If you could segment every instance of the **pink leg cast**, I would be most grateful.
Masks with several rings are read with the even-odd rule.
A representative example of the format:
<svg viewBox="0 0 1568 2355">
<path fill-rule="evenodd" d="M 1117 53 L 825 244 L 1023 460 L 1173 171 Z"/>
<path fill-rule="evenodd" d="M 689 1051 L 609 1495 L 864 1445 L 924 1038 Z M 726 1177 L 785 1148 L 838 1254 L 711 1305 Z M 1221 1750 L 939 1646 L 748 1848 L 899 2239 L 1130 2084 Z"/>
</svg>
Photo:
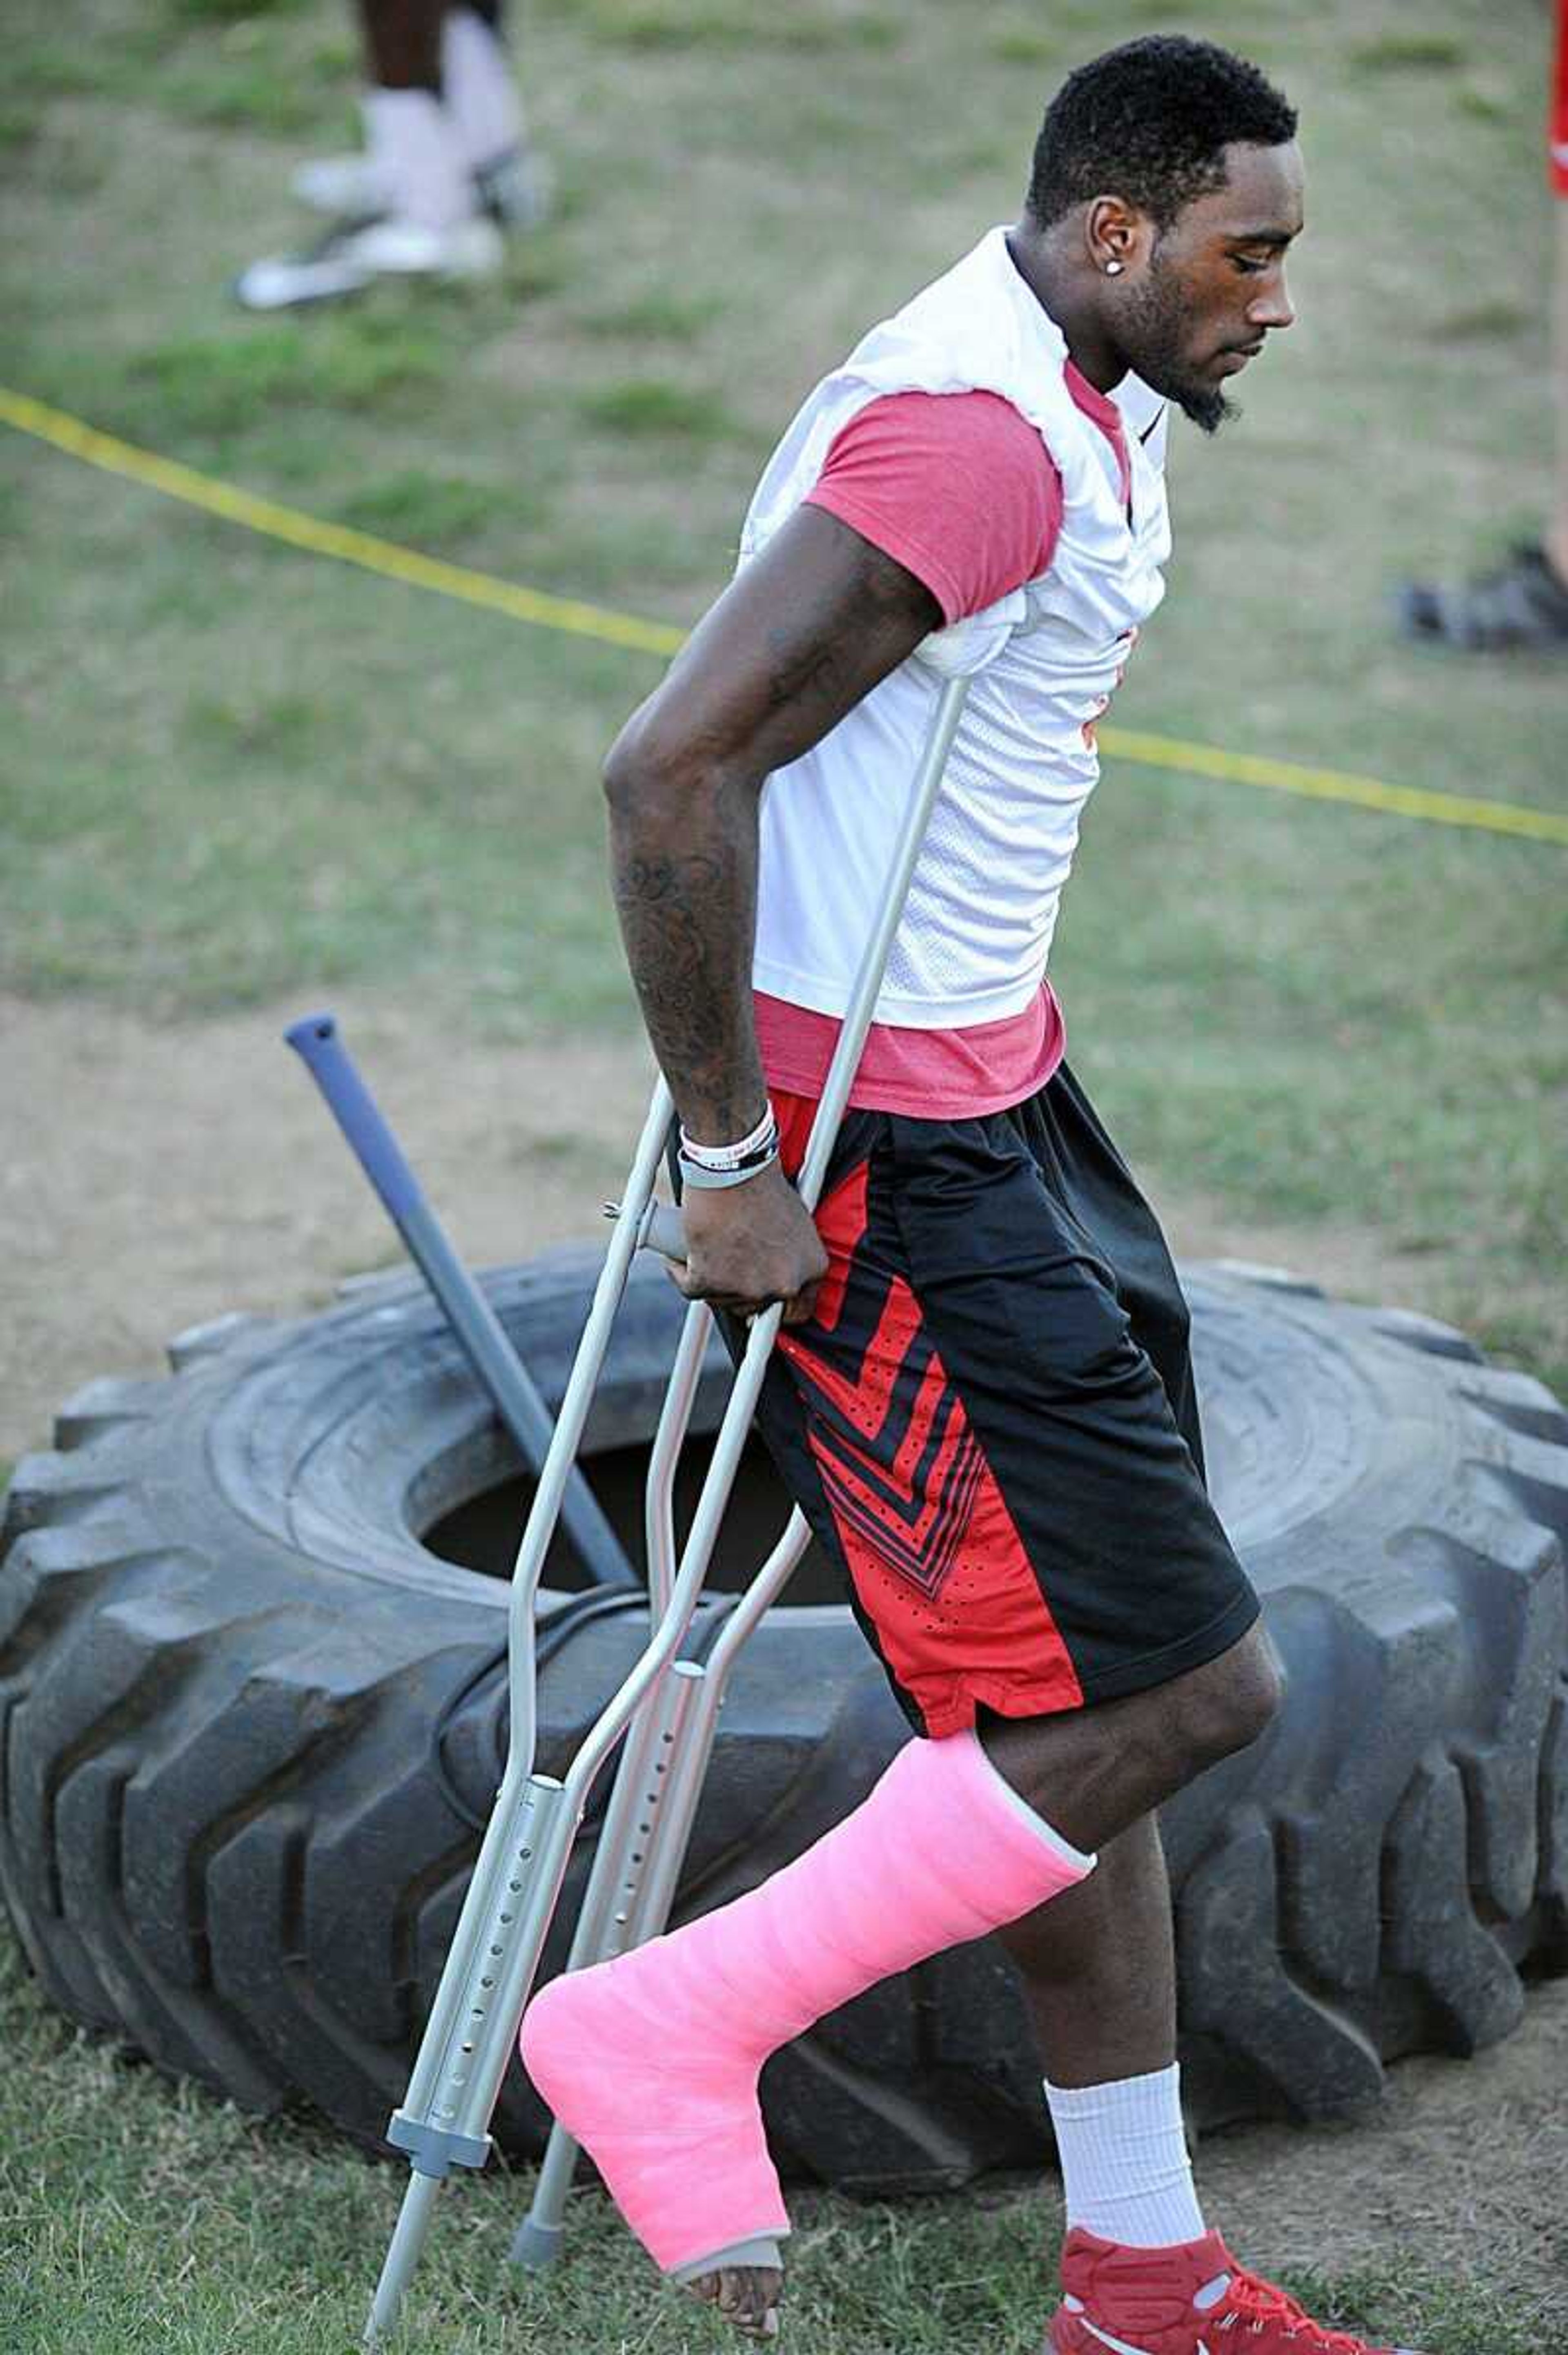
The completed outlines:
<svg viewBox="0 0 1568 2355">
<path fill-rule="evenodd" d="M 520 2039 L 523 2060 L 538 2092 L 592 2158 L 626 2221 L 662 2268 L 687 2280 L 725 2265 L 773 2264 L 788 2218 L 765 2143 L 756 2090 L 761 2065 L 772 2051 L 882 1977 L 1015 1920 L 1085 1877 L 1095 1862 L 1063 1841 L 1001 1779 L 969 1731 L 937 1741 L 914 1740 L 898 1753 L 861 1806 L 802 1856 L 741 1899 L 613 1961 L 551 1981 L 528 2007 Z"/>
</svg>

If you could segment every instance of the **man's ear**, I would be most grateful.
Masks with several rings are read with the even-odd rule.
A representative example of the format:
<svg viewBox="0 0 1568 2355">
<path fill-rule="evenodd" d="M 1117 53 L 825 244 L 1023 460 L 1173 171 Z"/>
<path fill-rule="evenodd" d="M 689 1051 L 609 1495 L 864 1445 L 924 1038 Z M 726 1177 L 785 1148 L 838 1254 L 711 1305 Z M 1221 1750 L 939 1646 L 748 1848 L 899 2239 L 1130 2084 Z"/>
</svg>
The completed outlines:
<svg viewBox="0 0 1568 2355">
<path fill-rule="evenodd" d="M 1084 246 L 1089 261 L 1097 274 L 1120 275 L 1146 262 L 1153 244 L 1153 228 L 1147 216 L 1117 195 L 1104 195 L 1092 199 L 1085 209 L 1083 223 Z"/>
</svg>

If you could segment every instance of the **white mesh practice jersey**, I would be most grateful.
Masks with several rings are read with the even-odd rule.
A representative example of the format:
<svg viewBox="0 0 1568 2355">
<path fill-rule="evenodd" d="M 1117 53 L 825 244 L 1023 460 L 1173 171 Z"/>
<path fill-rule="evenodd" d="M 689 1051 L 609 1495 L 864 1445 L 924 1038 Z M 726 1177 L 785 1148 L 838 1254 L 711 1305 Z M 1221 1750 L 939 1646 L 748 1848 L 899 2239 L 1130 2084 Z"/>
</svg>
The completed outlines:
<svg viewBox="0 0 1568 2355">
<path fill-rule="evenodd" d="M 892 858 L 896 835 L 944 675 L 971 674 L 969 696 L 892 950 L 875 1019 L 900 1027 L 950 1028 L 987 1022 L 1021 1010 L 1040 986 L 1083 805 L 1099 773 L 1093 735 L 1141 626 L 1160 601 L 1170 536 L 1163 480 L 1164 412 L 1159 397 L 1132 378 L 1117 388 L 1133 479 L 1126 506 L 1114 449 L 1070 397 L 1063 336 L 1018 272 L 997 228 L 955 267 L 869 335 L 805 401 L 766 468 L 748 514 L 741 561 L 758 552 L 815 485 L 835 436 L 863 405 L 891 393 L 989 390 L 1009 400 L 1040 433 L 1063 485 L 1062 527 L 1048 571 L 979 613 L 936 632 L 807 755 L 773 773 L 763 793 L 755 982 L 760 990 L 827 1014 L 843 1013 Z"/>
</svg>

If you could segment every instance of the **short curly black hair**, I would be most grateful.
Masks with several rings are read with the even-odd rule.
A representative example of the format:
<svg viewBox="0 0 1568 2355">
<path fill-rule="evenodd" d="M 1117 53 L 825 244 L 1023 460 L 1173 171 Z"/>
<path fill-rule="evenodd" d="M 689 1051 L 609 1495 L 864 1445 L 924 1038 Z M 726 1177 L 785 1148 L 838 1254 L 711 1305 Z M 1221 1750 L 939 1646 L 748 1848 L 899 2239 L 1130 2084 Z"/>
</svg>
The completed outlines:
<svg viewBox="0 0 1568 2355">
<path fill-rule="evenodd" d="M 1175 35 L 1154 35 L 1132 40 L 1093 59 L 1069 76 L 1049 105 L 1035 148 L 1026 207 L 1036 226 L 1048 228 L 1072 208 L 1102 194 L 1118 193 L 1166 230 L 1192 199 L 1221 187 L 1226 176 L 1222 151 L 1232 143 L 1280 145 L 1296 136 L 1297 112 L 1255 66 L 1215 44 Z"/>
</svg>

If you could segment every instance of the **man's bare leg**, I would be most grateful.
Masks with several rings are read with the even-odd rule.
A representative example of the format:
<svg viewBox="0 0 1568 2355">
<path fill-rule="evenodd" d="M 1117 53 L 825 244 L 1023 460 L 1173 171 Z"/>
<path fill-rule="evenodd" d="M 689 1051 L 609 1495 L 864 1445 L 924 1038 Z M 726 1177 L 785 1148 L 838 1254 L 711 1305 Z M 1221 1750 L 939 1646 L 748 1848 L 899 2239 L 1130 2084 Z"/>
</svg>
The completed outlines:
<svg viewBox="0 0 1568 2355">
<path fill-rule="evenodd" d="M 1079 1886 L 996 1934 L 1022 1976 L 1026 2003 L 1045 2073 L 1055 2086 L 1097 2085 L 1168 2068 L 1176 2057 L 1176 1979 L 1168 1881 L 1156 1819 L 1143 1818 L 1102 1849 L 1096 1870 Z"/>
<path fill-rule="evenodd" d="M 1100 1851 L 1212 1764 L 1251 1744 L 1266 1728 L 1277 1709 L 1282 1689 L 1277 1659 L 1259 1621 L 1221 1656 L 1161 1685 L 1129 1696 L 1042 1718 L 1010 1720 L 987 1715 L 977 1729 L 986 1755 L 1013 1789 L 1058 1832 L 1080 1849 Z"/>
<path fill-rule="evenodd" d="M 418 90 L 441 94 L 441 35 L 444 6 L 442 0 L 361 0 L 361 18 L 367 61 L 367 80 L 373 86 L 389 90 Z"/>
</svg>

